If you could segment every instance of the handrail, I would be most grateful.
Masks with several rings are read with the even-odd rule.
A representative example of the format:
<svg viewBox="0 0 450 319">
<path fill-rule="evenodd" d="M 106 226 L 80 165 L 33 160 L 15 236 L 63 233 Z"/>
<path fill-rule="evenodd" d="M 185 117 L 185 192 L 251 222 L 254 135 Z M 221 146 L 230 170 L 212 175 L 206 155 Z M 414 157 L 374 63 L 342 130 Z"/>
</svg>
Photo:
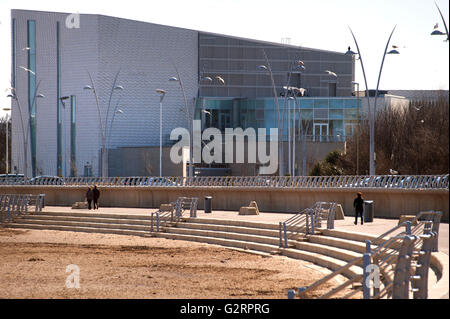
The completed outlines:
<svg viewBox="0 0 450 319">
<path fill-rule="evenodd" d="M 13 222 L 18 216 L 27 215 L 31 213 L 37 213 L 41 211 L 44 205 L 44 200 L 45 194 L 34 195 L 30 194 L 0 194 L 0 222 Z M 30 205 L 34 205 L 34 211 L 29 209 Z"/>
<path fill-rule="evenodd" d="M 127 187 L 131 186 L 136 187 L 245 187 L 268 188 L 341 188 L 348 189 L 371 188 L 398 189 L 449 189 L 449 174 L 445 175 L 404 175 L 356 176 L 297 176 L 293 177 L 287 176 L 219 176 L 195 177 L 159 177 L 143 176 L 121 177 L 68 177 L 64 178 L 56 177 L 37 177 L 29 179 L 25 179 L 22 177 L 0 176 L 0 185 L 31 185 L 54 186 L 79 186 L 95 184 L 104 187 Z"/>
</svg>

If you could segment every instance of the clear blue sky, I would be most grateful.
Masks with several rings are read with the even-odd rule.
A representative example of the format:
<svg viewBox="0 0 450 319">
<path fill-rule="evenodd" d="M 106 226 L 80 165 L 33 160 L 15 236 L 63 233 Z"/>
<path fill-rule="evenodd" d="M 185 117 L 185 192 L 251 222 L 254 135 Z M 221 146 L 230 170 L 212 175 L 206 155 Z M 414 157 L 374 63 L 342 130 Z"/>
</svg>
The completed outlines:
<svg viewBox="0 0 450 319">
<path fill-rule="evenodd" d="M 282 38 L 291 38 L 291 44 L 320 49 L 345 52 L 349 45 L 356 51 L 348 26 L 352 28 L 359 43 L 367 73 L 369 88 L 375 88 L 383 51 L 390 33 L 395 25 L 398 25 L 390 44 L 399 45 L 401 54 L 397 56 L 388 56 L 383 71 L 380 89 L 449 89 L 449 42 L 444 42 L 444 36 L 436 37 L 430 36 L 435 23 L 439 23 L 440 30 L 444 31 L 443 23 L 433 0 L 286 0 L 282 1 L 266 0 L 149 0 L 145 1 L 129 0 L 124 1 L 86 0 L 61 1 L 51 0 L 0 0 L 0 40 L 2 47 L 0 54 L 0 107 L 10 106 L 10 102 L 5 96 L 4 88 L 9 87 L 10 75 L 10 10 L 15 9 L 100 14 L 223 34 L 276 42 L 280 42 Z M 436 0 L 448 25 L 449 11 L 449 0 Z M 361 83 L 361 89 L 365 88 L 359 62 L 356 66 L 356 81 Z"/>
</svg>

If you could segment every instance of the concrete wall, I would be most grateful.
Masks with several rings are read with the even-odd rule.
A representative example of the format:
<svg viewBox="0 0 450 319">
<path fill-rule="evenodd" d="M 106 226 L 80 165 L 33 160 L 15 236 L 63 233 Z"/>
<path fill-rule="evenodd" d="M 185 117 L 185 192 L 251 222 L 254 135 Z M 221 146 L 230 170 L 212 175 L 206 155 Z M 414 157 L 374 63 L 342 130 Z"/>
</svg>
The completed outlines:
<svg viewBox="0 0 450 319">
<path fill-rule="evenodd" d="M 104 188 L 100 187 L 101 192 L 100 206 L 121 207 L 141 207 L 156 208 L 162 203 L 168 203 L 182 196 L 189 197 L 200 197 L 199 208 L 202 209 L 204 204 L 204 196 L 213 196 L 213 209 L 238 211 L 241 206 L 248 205 L 253 199 L 257 202 L 260 210 L 264 212 L 297 212 L 305 208 L 310 207 L 317 201 L 334 201 L 342 205 L 344 212 L 346 216 L 353 216 L 353 201 L 357 191 L 362 191 L 365 200 L 374 200 L 374 207 L 375 217 L 392 218 L 397 218 L 402 214 L 410 214 L 414 215 L 421 211 L 436 210 L 443 212 L 443 220 L 449 222 L 449 190 L 409 190 L 395 189 L 391 190 L 379 189 L 364 189 L 360 190 L 352 189 L 288 189 L 213 187 L 183 188 L 125 187 L 112 187 Z M 7 194 L 17 193 L 46 194 L 46 205 L 67 206 L 84 199 L 86 187 L 30 186 L 0 186 L 0 193 Z"/>
</svg>

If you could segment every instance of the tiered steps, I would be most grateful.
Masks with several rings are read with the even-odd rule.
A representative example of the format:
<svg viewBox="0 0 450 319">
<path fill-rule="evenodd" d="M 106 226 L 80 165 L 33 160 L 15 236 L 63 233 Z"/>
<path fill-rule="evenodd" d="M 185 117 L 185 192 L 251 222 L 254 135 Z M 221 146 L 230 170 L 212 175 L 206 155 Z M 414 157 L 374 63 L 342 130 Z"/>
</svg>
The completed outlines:
<svg viewBox="0 0 450 319">
<path fill-rule="evenodd" d="M 280 248 L 279 229 L 279 224 L 206 218 L 182 218 L 181 222 L 168 223 L 161 223 L 160 232 L 150 232 L 151 220 L 150 215 L 107 214 L 92 212 L 43 212 L 19 218 L 7 227 L 38 229 L 131 235 L 192 241 L 220 245 L 227 247 L 262 252 L 268 254 L 277 254 L 297 259 L 308 261 L 331 270 L 335 270 L 347 264 L 347 262 L 361 256 L 366 248 L 365 240 L 372 238 L 364 234 L 322 229 L 320 235 L 313 235 L 304 240 L 289 240 L 288 248 Z M 361 265 L 355 265 L 343 274 L 350 277 L 362 273 Z"/>
</svg>

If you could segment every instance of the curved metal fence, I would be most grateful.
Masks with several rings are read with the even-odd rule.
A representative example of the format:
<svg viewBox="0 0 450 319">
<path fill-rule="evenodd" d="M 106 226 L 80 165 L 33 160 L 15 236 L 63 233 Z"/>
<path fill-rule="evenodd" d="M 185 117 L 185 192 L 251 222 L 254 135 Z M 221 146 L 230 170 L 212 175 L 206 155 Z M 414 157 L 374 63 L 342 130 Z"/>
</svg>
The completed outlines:
<svg viewBox="0 0 450 319">
<path fill-rule="evenodd" d="M 67 178 L 53 177 L 36 177 L 26 180 L 18 178 L 10 178 L 6 176 L 0 176 L 0 185 L 47 185 L 82 186 L 89 185 L 125 187 L 125 186 L 142 187 L 249 187 L 282 188 L 377 188 L 400 189 L 449 189 L 449 174 L 444 175 L 420 175 L 398 176 L 391 175 L 371 176 L 305 176 L 291 177 L 287 176 L 283 177 L 277 176 L 247 176 L 243 177 L 237 176 L 195 177 L 103 177 L 71 177 Z"/>
</svg>

